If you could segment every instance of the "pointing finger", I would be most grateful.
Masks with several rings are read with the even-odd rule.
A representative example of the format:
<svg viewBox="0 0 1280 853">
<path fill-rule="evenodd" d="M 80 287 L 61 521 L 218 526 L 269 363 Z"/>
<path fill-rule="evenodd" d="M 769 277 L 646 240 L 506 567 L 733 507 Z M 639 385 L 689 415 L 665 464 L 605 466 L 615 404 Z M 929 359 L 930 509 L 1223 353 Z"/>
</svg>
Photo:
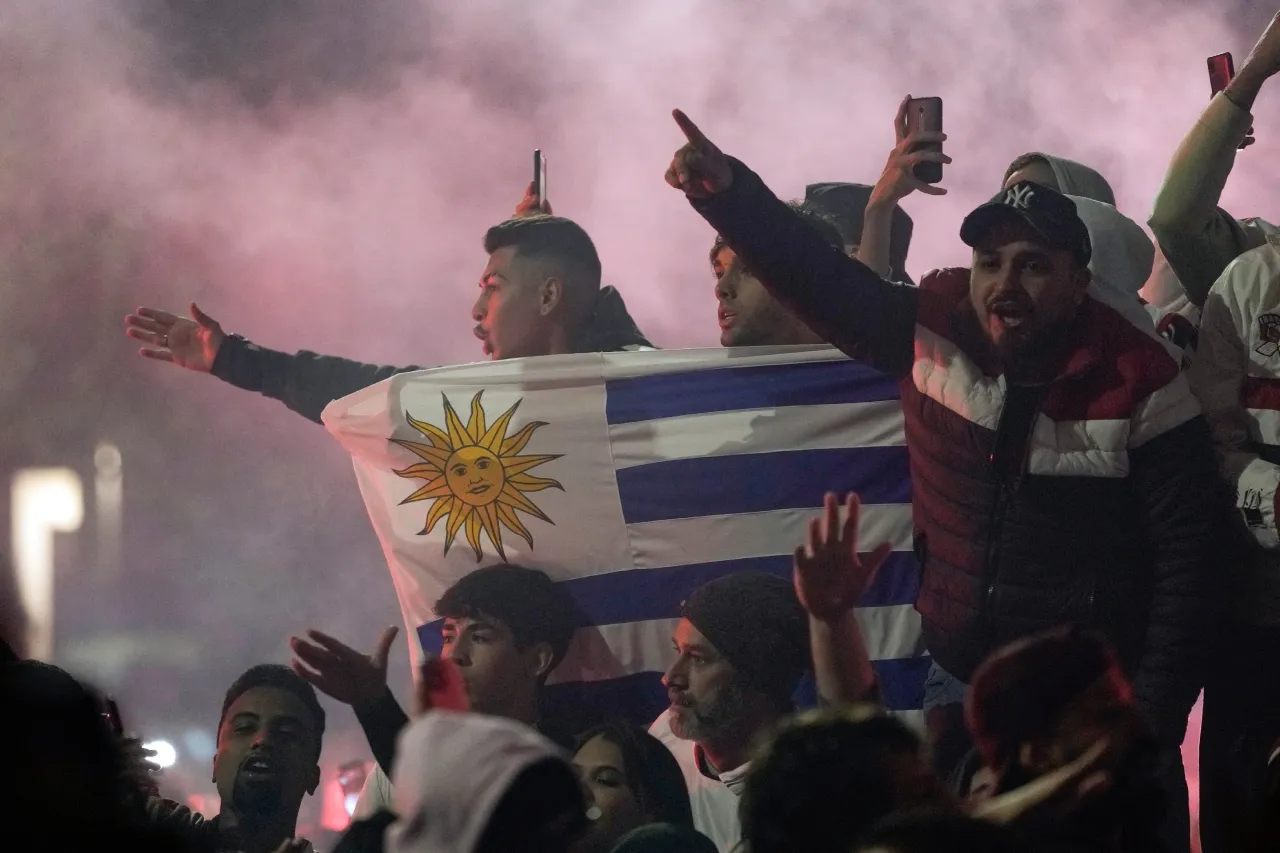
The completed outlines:
<svg viewBox="0 0 1280 853">
<path fill-rule="evenodd" d="M 714 147 L 707 138 L 693 122 L 680 109 L 675 109 L 672 114 L 677 124 L 690 143 L 704 150 Z"/>
</svg>

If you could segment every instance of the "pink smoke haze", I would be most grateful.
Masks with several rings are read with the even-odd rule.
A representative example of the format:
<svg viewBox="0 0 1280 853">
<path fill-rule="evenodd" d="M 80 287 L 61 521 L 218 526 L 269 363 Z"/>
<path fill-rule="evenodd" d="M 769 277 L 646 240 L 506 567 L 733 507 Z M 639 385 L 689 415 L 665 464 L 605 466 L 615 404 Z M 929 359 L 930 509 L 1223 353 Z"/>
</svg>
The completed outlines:
<svg viewBox="0 0 1280 853">
<path fill-rule="evenodd" d="M 875 182 L 891 145 L 893 112 L 904 94 L 944 98 L 949 155 L 944 198 L 911 197 L 903 204 L 917 223 L 908 269 L 917 278 L 931 267 L 968 263 L 956 233 L 963 213 L 994 193 L 1011 158 L 1032 149 L 1094 165 L 1115 186 L 1121 211 L 1144 221 L 1172 151 L 1209 100 L 1204 57 L 1232 49 L 1239 65 L 1270 12 L 1231 14 L 1223 4 L 1093 0 L 845 1 L 538 2 L 394 3 L 384 54 L 400 56 L 372 86 L 313 91 L 304 101 L 283 88 L 268 104 L 253 107 L 216 76 L 193 81 L 174 67 L 160 39 L 133 27 L 124 0 L 8 0 L 0 17 L 0 316 L 8 368 L 0 381 L 0 406 L 25 413 L 0 430 L 18 462 L 91 452 L 94 424 L 108 424 L 125 447 L 133 568 L 141 577 L 164 576 L 175 601 L 196 587 L 209 626 L 276 618 L 273 637 L 325 621 L 364 636 L 386 622 L 392 593 L 360 581 L 386 577 L 345 463 L 322 431 L 273 404 L 135 356 L 119 319 L 137 303 L 183 310 L 192 298 L 230 330 L 281 349 L 310 348 L 385 363 L 432 365 L 481 359 L 468 314 L 481 268 L 483 230 L 510 214 L 531 177 L 531 149 L 548 152 L 550 196 L 556 212 L 583 223 L 598 244 L 607 282 L 619 286 L 643 329 L 660 347 L 713 346 L 717 340 L 707 226 L 661 178 L 681 135 L 668 114 L 679 106 L 718 144 L 756 169 L 784 197 L 802 196 L 805 183 L 832 180 Z M 1223 203 L 1236 214 L 1280 216 L 1280 89 L 1268 87 L 1255 108 L 1257 146 L 1241 154 Z M 267 69 L 283 75 L 309 55 L 277 27 Z M 268 652 L 249 640 L 235 647 L 245 659 Z M 310 572 L 304 591 L 291 579 Z"/>
</svg>

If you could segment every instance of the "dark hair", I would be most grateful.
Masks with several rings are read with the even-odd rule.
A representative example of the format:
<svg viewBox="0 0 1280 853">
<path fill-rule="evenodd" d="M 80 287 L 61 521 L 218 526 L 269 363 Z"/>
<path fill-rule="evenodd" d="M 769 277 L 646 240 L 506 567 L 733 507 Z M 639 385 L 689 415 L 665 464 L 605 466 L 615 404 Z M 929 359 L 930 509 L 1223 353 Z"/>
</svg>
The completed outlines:
<svg viewBox="0 0 1280 853">
<path fill-rule="evenodd" d="M 643 811 L 651 817 L 652 822 L 693 828 L 693 817 L 687 785 L 679 765 L 671 751 L 660 741 L 646 731 L 627 721 L 610 721 L 592 728 L 577 737 L 574 749 L 575 754 L 591 740 L 601 737 L 618 748 L 622 754 L 628 786 L 635 795 Z"/>
<path fill-rule="evenodd" d="M 466 575 L 445 591 L 433 609 L 440 618 L 477 618 L 483 615 L 498 620 L 511 631 L 517 648 L 524 649 L 538 643 L 548 643 L 554 656 L 548 674 L 563 660 L 576 629 L 583 621 L 572 596 L 541 571 L 511 564 L 499 564 L 478 569 Z"/>
<path fill-rule="evenodd" d="M 743 835 L 752 853 L 787 853 L 799 849 L 811 853 L 844 853 L 878 821 L 901 806 L 893 778 L 882 760 L 889 755 L 919 756 L 920 741 L 902 722 L 884 715 L 851 709 L 808 712 L 784 722 L 750 766 L 740 806 Z"/>
<path fill-rule="evenodd" d="M 260 664 L 250 668 L 234 681 L 225 696 L 220 715 L 218 728 L 219 734 L 228 709 L 242 695 L 253 688 L 274 688 L 288 692 L 299 698 L 314 718 L 317 756 L 320 751 L 326 720 L 324 711 L 318 700 L 316 692 L 312 685 L 287 666 L 276 664 Z"/>
<path fill-rule="evenodd" d="M 570 843 L 578 837 L 586 827 L 585 805 L 581 786 L 571 768 L 561 758 L 547 758 L 531 765 L 520 773 L 495 807 L 475 848 L 475 853 L 561 853 L 568 850 Z"/>
<path fill-rule="evenodd" d="M 944 850 L 956 853 L 1016 853 L 1025 849 L 1008 829 L 967 815 L 932 811 L 907 811 L 888 817 L 861 840 L 855 851 L 889 850 L 895 853 L 933 853 Z"/>
<path fill-rule="evenodd" d="M 587 302 L 600 289 L 602 272 L 599 256 L 592 240 L 582 227 L 567 218 L 548 215 L 535 215 L 510 219 L 489 228 L 484 237 L 483 248 L 489 255 L 505 247 L 514 247 L 518 256 L 550 258 L 563 267 L 566 274 L 566 287 L 578 302 Z"/>
<path fill-rule="evenodd" d="M 805 201 L 794 200 L 788 202 L 788 206 L 799 215 L 801 219 L 822 237 L 829 244 L 843 252 L 845 248 L 845 242 L 834 219 Z M 723 238 L 717 233 L 709 254 L 709 261 L 714 267 L 716 256 L 726 245 Z"/>
<path fill-rule="evenodd" d="M 1110 672 L 1119 672 L 1119 661 L 1105 640 L 1076 626 L 1068 625 L 1026 637 L 1008 644 L 993 652 L 974 673 L 966 706 L 967 725 L 987 766 L 998 771 L 1005 771 L 1023 744 L 1051 733 L 1070 702 Z"/>
<path fill-rule="evenodd" d="M 1002 179 L 1002 184 L 1007 181 L 1010 176 L 1019 171 L 1027 167 L 1038 163 L 1046 165 L 1051 165 L 1047 156 L 1038 152 L 1030 152 L 1021 155 L 1014 159 L 1007 169 Z"/>
</svg>

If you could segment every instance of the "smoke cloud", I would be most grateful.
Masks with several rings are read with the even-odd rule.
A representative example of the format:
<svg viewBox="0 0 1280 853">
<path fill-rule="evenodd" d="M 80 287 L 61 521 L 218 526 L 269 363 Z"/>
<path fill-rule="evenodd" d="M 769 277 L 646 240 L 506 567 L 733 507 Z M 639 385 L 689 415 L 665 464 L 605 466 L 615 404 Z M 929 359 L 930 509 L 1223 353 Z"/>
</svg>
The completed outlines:
<svg viewBox="0 0 1280 853">
<path fill-rule="evenodd" d="M 646 333 L 660 346 L 711 346 L 717 341 L 707 227 L 661 177 L 681 137 L 668 112 L 681 106 L 719 146 L 749 163 L 783 197 L 796 197 L 814 180 L 876 181 L 890 145 L 895 107 L 904 94 L 943 96 L 951 156 L 944 198 L 911 197 L 903 204 L 916 221 L 910 273 L 968 261 L 956 234 L 963 213 L 995 192 L 1008 162 L 1027 149 L 1051 152 L 1093 165 L 1114 184 L 1121 210 L 1143 221 L 1171 154 L 1208 99 L 1204 57 L 1230 49 L 1241 60 L 1269 13 L 1205 2 L 1061 0 L 690 2 L 319 0 L 208 2 L 190 0 L 9 0 L 0 16 L 0 317 L 7 368 L 0 377 L 1 436 L 14 464 L 86 464 L 103 435 L 120 443 L 124 457 L 128 551 L 123 579 L 94 577 L 91 545 L 79 546 L 76 586 L 60 585 L 60 642 L 149 625 L 186 633 L 203 644 L 195 654 L 220 689 L 243 665 L 284 655 L 283 637 L 313 625 L 370 646 L 380 625 L 398 623 L 393 596 L 344 458 L 323 431 L 278 407 L 204 378 L 138 359 L 122 335 L 121 316 L 139 303 L 181 310 L 194 298 L 229 330 L 276 349 L 310 348 L 385 363 L 430 365 L 480 359 L 468 314 L 481 268 L 483 230 L 510 214 L 531 176 L 531 148 L 547 151 L 552 205 L 585 226 L 599 245 L 607 281 L 619 287 Z M 1265 91 L 1256 109 L 1257 146 L 1241 155 L 1223 204 L 1240 215 L 1280 214 L 1279 91 Z M 109 613 L 88 590 L 126 589 Z"/>
</svg>

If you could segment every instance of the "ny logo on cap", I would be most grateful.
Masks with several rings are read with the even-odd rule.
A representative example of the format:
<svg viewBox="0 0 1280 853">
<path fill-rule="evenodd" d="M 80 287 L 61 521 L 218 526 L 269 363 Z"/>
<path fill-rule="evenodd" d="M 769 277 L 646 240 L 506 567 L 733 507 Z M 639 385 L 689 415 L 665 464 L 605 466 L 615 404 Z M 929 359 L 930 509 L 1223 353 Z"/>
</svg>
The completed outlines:
<svg viewBox="0 0 1280 853">
<path fill-rule="evenodd" d="M 1029 185 L 1011 187 L 1007 192 L 1004 201 L 1005 204 L 1019 209 L 1027 209 L 1031 200 L 1035 194 L 1033 187 Z"/>
</svg>

